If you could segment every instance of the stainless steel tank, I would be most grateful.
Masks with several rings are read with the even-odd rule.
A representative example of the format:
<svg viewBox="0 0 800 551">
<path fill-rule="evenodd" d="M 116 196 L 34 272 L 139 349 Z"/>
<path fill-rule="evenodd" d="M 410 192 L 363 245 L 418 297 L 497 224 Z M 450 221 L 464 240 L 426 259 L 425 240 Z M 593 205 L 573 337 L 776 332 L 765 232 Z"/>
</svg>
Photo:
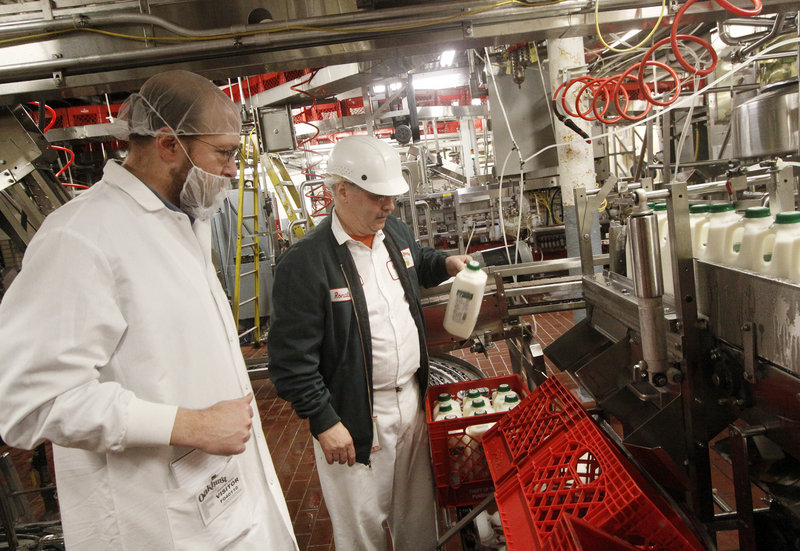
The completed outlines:
<svg viewBox="0 0 800 551">
<path fill-rule="evenodd" d="M 744 158 L 759 158 L 798 152 L 800 145 L 798 137 L 798 127 L 800 123 L 800 116 L 798 112 L 798 83 L 796 80 L 769 86 L 764 92 L 734 108 L 733 121 L 733 149 L 735 157 Z"/>
</svg>

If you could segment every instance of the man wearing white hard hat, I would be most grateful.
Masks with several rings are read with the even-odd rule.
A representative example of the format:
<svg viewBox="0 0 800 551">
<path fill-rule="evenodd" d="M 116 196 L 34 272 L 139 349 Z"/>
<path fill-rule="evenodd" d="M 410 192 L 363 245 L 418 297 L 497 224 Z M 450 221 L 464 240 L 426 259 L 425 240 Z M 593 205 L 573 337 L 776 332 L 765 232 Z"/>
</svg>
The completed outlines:
<svg viewBox="0 0 800 551">
<path fill-rule="evenodd" d="M 398 153 L 386 143 L 369 136 L 354 136 L 341 139 L 333 148 L 327 166 L 327 183 L 334 191 L 334 209 L 329 217 L 280 257 L 275 273 L 273 307 L 269 337 L 270 375 L 281 397 L 290 402 L 300 417 L 309 419 L 323 494 L 332 519 L 336 549 L 378 551 L 388 548 L 383 523 L 388 523 L 394 551 L 427 551 L 435 548 L 436 539 L 434 491 L 422 399 L 428 382 L 428 365 L 419 286 L 434 286 L 463 269 L 470 256 L 451 256 L 418 245 L 409 226 L 392 215 L 395 197 L 408 191 Z"/>
</svg>

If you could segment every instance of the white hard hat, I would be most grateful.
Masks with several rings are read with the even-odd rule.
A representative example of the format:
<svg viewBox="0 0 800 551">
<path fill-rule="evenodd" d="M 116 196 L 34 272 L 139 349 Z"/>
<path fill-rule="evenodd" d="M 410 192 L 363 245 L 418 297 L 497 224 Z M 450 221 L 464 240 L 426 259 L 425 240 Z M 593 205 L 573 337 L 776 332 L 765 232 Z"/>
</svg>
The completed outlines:
<svg viewBox="0 0 800 551">
<path fill-rule="evenodd" d="M 409 187 L 402 173 L 400 157 L 396 150 L 386 143 L 374 137 L 366 135 L 356 135 L 343 138 L 336 143 L 328 159 L 327 168 L 328 174 L 342 177 L 367 191 L 378 195 L 395 196 L 406 193 Z"/>
</svg>

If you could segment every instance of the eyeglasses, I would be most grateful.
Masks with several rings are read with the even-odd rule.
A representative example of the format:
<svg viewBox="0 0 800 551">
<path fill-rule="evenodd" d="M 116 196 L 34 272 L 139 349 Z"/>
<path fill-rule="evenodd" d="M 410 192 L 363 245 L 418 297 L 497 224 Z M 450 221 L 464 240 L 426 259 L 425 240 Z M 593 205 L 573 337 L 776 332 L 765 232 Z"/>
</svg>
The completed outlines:
<svg viewBox="0 0 800 551">
<path fill-rule="evenodd" d="M 239 146 L 229 149 L 223 149 L 216 145 L 206 141 L 194 136 L 186 136 L 190 139 L 195 140 L 207 145 L 213 149 L 220 157 L 225 159 L 226 164 L 232 161 L 237 155 L 239 151 Z"/>
<path fill-rule="evenodd" d="M 368 191 L 354 183 L 348 182 L 352 187 L 356 187 L 362 192 L 371 200 L 378 203 L 383 203 L 387 199 L 394 199 L 394 196 L 388 195 L 379 195 Z"/>
</svg>

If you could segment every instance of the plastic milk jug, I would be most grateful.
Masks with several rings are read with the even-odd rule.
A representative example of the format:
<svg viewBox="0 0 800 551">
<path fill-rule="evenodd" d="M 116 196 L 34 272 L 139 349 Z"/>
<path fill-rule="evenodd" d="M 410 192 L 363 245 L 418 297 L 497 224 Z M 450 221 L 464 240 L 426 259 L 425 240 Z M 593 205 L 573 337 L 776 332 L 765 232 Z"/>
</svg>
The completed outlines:
<svg viewBox="0 0 800 551">
<path fill-rule="evenodd" d="M 694 257 L 699 257 L 707 240 L 708 232 L 709 217 L 708 213 L 709 209 L 709 205 L 705 204 L 698 204 L 689 206 L 689 219 L 692 248 Z"/>
<path fill-rule="evenodd" d="M 465 430 L 466 434 L 470 436 L 474 441 L 480 442 L 483 436 L 490 428 L 496 424 L 494 421 L 489 423 L 484 423 L 476 425 L 472 425 L 468 426 Z"/>
<path fill-rule="evenodd" d="M 774 237 L 774 243 L 770 260 L 767 264 L 766 274 L 790 280 L 797 271 L 795 265 L 800 258 L 798 251 L 800 236 L 800 212 L 784 212 L 776 215 L 774 224 L 770 227 Z"/>
<path fill-rule="evenodd" d="M 732 203 L 717 203 L 709 206 L 709 219 L 708 234 L 705 248 L 701 260 L 731 265 L 737 258 L 733 248 L 734 232 L 741 217 L 735 211 Z"/>
<path fill-rule="evenodd" d="M 512 392 L 503 396 L 501 400 L 494 403 L 494 408 L 496 412 L 503 412 L 511 410 L 519 404 L 520 400 L 517 394 Z"/>
<path fill-rule="evenodd" d="M 486 398 L 481 397 L 473 400 L 470 404 L 469 412 L 463 416 L 470 416 L 477 415 L 481 412 L 490 413 L 494 413 L 494 410 Z"/>
<path fill-rule="evenodd" d="M 448 409 L 449 413 L 454 414 L 460 417 L 461 415 L 461 408 L 457 400 L 456 400 L 448 393 L 439 393 L 436 404 L 434 408 L 433 416 L 435 420 L 438 420 L 440 409 L 442 406 L 447 405 L 452 406 Z"/>
<path fill-rule="evenodd" d="M 659 238 L 659 243 L 661 259 L 662 275 L 664 293 L 673 295 L 674 291 L 672 265 L 672 258 L 666 209 L 667 209 L 666 203 L 657 203 L 652 206 L 652 209 L 655 213 Z"/>
<path fill-rule="evenodd" d="M 455 409 L 455 403 L 452 401 L 443 404 L 440 406 L 434 418 L 435 421 L 445 420 L 459 418 L 460 416 Z"/>
<path fill-rule="evenodd" d="M 773 218 L 768 207 L 751 207 L 746 210 L 740 225 L 734 232 L 734 250 L 739 251 L 733 265 L 739 268 L 756 271 L 765 267 L 765 263 L 763 257 L 768 239 L 771 233 L 770 228 Z"/>
<path fill-rule="evenodd" d="M 470 337 L 475 326 L 483 299 L 483 294 L 487 278 L 487 274 L 482 270 L 479 263 L 475 261 L 470 261 L 465 268 L 457 274 L 451 288 L 443 325 L 446 331 L 462 339 L 466 339 Z"/>
<path fill-rule="evenodd" d="M 467 391 L 463 399 L 462 414 L 465 417 L 469 415 L 472 406 L 472 402 L 477 399 L 481 398 L 482 396 L 479 390 L 474 388 Z"/>
<path fill-rule="evenodd" d="M 493 405 L 496 404 L 498 396 L 502 396 L 509 393 L 509 392 L 513 392 L 509 384 L 505 383 L 499 385 L 497 389 L 492 393 L 491 400 Z"/>
</svg>

